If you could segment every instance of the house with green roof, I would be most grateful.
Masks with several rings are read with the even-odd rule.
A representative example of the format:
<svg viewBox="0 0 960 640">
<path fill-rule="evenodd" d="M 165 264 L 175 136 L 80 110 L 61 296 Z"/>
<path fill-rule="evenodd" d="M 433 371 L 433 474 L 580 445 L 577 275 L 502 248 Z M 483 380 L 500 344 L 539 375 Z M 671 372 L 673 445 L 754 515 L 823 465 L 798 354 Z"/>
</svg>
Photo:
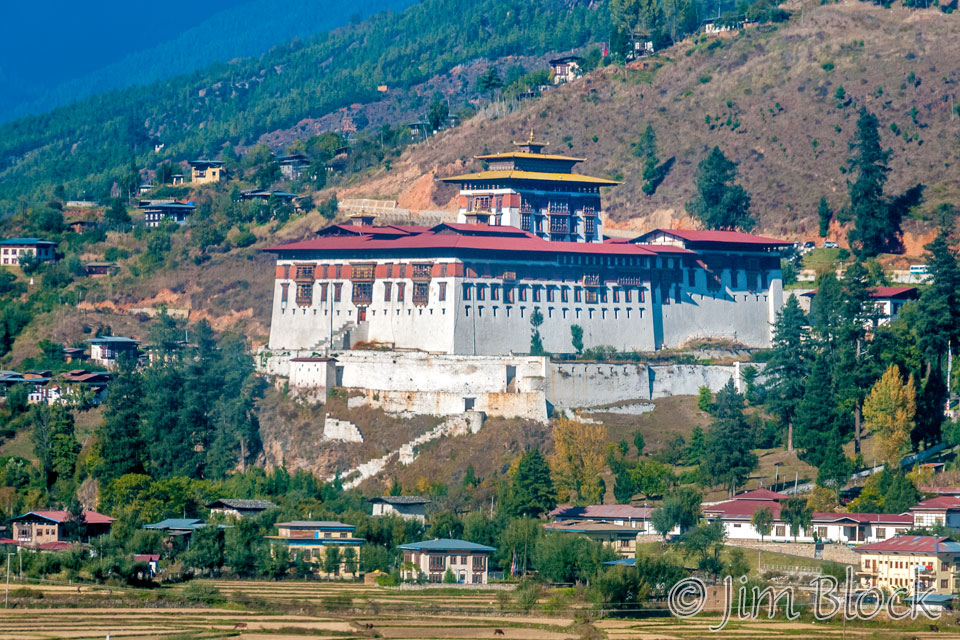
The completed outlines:
<svg viewBox="0 0 960 640">
<path fill-rule="evenodd" d="M 9 238 L 0 241 L 0 265 L 5 266 L 19 267 L 21 256 L 35 256 L 39 262 L 56 262 L 56 251 L 57 243 L 36 238 Z"/>
<path fill-rule="evenodd" d="M 496 548 L 457 539 L 435 539 L 410 544 L 398 545 L 404 555 L 404 561 L 401 573 L 403 580 L 416 580 L 422 576 L 433 583 L 441 583 L 448 569 L 459 584 L 486 584 L 488 580 L 489 556 Z"/>
</svg>

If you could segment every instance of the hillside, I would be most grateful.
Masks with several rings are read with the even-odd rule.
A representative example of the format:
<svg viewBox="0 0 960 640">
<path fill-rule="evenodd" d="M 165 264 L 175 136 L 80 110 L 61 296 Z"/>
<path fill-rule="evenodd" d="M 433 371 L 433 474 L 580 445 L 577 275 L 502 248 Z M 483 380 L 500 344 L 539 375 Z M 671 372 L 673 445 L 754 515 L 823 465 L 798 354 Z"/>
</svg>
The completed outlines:
<svg viewBox="0 0 960 640">
<path fill-rule="evenodd" d="M 135 44 L 142 36 L 142 25 L 133 39 L 131 52 L 114 62 L 51 86 L 45 85 L 45 78 L 38 74 L 25 78 L 9 69 L 7 83 L 0 72 L 0 123 L 31 113 L 40 113 L 104 91 L 145 84 L 204 68 L 216 62 L 226 62 L 235 58 L 260 55 L 272 47 L 293 39 L 310 37 L 380 11 L 404 9 L 413 0 L 361 0 L 347 4 L 333 0 L 318 2 L 314 0 L 249 0 L 207 9 L 208 17 L 194 7 L 165 5 L 157 15 L 144 14 L 143 7 L 132 12 L 156 25 L 156 31 L 164 33 L 163 29 L 185 29 L 162 38 L 154 45 Z M 98 8 L 105 14 L 117 12 L 117 7 L 104 4 Z M 57 50 L 38 54 L 57 55 Z M 201 20 L 193 25 L 189 20 L 197 18 Z"/>
<path fill-rule="evenodd" d="M 46 198 L 61 184 L 69 198 L 107 199 L 114 182 L 130 167 L 154 166 L 164 160 L 178 161 L 197 156 L 217 156 L 227 142 L 237 148 L 252 144 L 264 133 L 291 126 L 305 118 L 318 118 L 350 104 L 380 100 L 379 85 L 402 89 L 444 73 L 459 64 L 477 59 L 565 50 L 602 39 L 609 31 L 607 14 L 585 0 L 550 0 L 533 4 L 502 0 L 426 0 L 398 13 L 385 12 L 310 39 L 290 42 L 256 58 L 247 58 L 144 86 L 109 92 L 43 115 L 27 117 L 0 127 L 0 209 L 12 208 L 16 202 Z M 153 153 L 157 142 L 166 145 L 160 154 Z"/>
<path fill-rule="evenodd" d="M 859 104 L 879 114 L 884 145 L 892 150 L 889 192 L 896 192 L 920 182 L 927 185 L 925 202 L 917 216 L 922 218 L 940 203 L 960 200 L 960 118 L 954 110 L 960 81 L 960 45 L 957 16 L 899 8 L 885 9 L 864 3 L 818 6 L 785 4 L 795 15 L 788 24 L 750 28 L 734 36 L 687 39 L 648 63 L 654 70 L 642 70 L 643 63 L 630 63 L 626 69 L 607 67 L 554 91 L 520 111 L 494 119 L 476 118 L 409 151 L 387 171 L 340 191 L 342 197 L 396 197 L 405 207 L 431 209 L 450 207 L 454 187 L 436 185 L 424 190 L 423 175 L 442 177 L 478 167 L 473 154 L 504 149 L 532 129 L 559 150 L 585 157 L 581 172 L 623 179 L 623 184 L 606 192 L 606 209 L 616 228 L 636 230 L 656 225 L 690 224 L 683 207 L 693 194 L 695 168 L 706 152 L 715 144 L 740 165 L 741 182 L 753 196 L 753 211 L 763 232 L 793 238 L 809 238 L 816 233 L 815 210 L 822 195 L 835 210 L 847 203 L 845 164 Z M 653 196 L 641 193 L 640 162 L 631 149 L 648 123 L 656 129 L 661 161 L 674 160 L 671 171 Z M 924 227 L 907 220 L 906 231 L 919 231 Z M 908 251 L 919 252 L 919 246 L 908 237 Z M 843 86 L 846 99 L 834 97 Z"/>
</svg>

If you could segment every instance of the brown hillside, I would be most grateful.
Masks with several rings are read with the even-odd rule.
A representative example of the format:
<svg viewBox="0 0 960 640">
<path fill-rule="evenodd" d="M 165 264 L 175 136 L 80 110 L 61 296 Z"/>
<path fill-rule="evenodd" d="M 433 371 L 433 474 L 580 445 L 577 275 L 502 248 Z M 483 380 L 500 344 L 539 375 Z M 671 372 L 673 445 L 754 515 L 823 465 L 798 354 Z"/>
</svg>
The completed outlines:
<svg viewBox="0 0 960 640">
<path fill-rule="evenodd" d="M 643 71 L 636 62 L 626 69 L 605 68 L 558 89 L 512 114 L 496 118 L 477 117 L 408 151 L 393 167 L 343 191 L 343 197 L 395 195 L 408 207 L 432 208 L 449 207 L 455 191 L 444 185 L 432 192 L 416 179 L 435 169 L 439 177 L 478 166 L 473 154 L 502 149 L 532 129 L 553 143 L 552 149 L 584 156 L 581 172 L 622 178 L 623 184 L 607 192 L 606 208 L 614 226 L 628 230 L 654 225 L 689 225 L 683 207 L 693 194 L 695 166 L 713 144 L 740 163 L 741 181 L 753 196 L 754 211 L 764 232 L 798 238 L 814 234 L 816 202 L 824 195 L 835 209 L 846 203 L 846 176 L 842 171 L 860 103 L 879 115 L 885 145 L 893 149 L 889 188 L 891 192 L 922 182 L 928 186 L 924 212 L 960 194 L 960 118 L 951 115 L 951 98 L 960 92 L 960 17 L 937 12 L 879 8 L 864 3 L 812 6 L 791 5 L 794 17 L 787 25 L 752 28 L 732 37 L 688 40 L 663 53 L 657 71 Z M 641 193 L 640 165 L 631 148 L 648 122 L 656 128 L 661 160 L 675 158 L 674 166 L 654 196 Z M 849 99 L 839 102 L 834 96 L 841 85 Z M 907 231 L 919 231 L 919 225 L 908 221 Z M 889 129 L 896 123 L 900 136 Z"/>
</svg>

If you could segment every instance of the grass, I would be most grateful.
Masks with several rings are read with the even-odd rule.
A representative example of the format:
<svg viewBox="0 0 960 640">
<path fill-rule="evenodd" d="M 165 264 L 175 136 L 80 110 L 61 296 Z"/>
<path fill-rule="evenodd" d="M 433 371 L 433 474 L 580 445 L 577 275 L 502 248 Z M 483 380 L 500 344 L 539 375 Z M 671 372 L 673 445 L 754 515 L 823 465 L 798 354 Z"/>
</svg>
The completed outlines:
<svg viewBox="0 0 960 640">
<path fill-rule="evenodd" d="M 812 250 L 803 257 L 803 267 L 806 269 L 812 269 L 819 273 L 834 269 L 840 249 L 817 248 Z"/>
</svg>

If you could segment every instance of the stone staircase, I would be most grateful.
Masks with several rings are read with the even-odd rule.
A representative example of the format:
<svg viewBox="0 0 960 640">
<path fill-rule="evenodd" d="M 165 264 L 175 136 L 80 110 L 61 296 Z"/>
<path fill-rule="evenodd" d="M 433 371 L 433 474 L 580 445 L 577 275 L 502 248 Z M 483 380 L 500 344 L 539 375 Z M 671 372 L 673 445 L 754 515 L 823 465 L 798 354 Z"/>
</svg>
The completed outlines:
<svg viewBox="0 0 960 640">
<path fill-rule="evenodd" d="M 332 349 L 330 348 L 331 341 L 329 337 L 322 338 L 312 345 L 309 350 L 315 352 L 323 352 L 328 353 L 332 350 L 349 349 L 350 345 L 349 333 L 358 326 L 352 322 L 348 322 L 332 334 Z"/>
</svg>

